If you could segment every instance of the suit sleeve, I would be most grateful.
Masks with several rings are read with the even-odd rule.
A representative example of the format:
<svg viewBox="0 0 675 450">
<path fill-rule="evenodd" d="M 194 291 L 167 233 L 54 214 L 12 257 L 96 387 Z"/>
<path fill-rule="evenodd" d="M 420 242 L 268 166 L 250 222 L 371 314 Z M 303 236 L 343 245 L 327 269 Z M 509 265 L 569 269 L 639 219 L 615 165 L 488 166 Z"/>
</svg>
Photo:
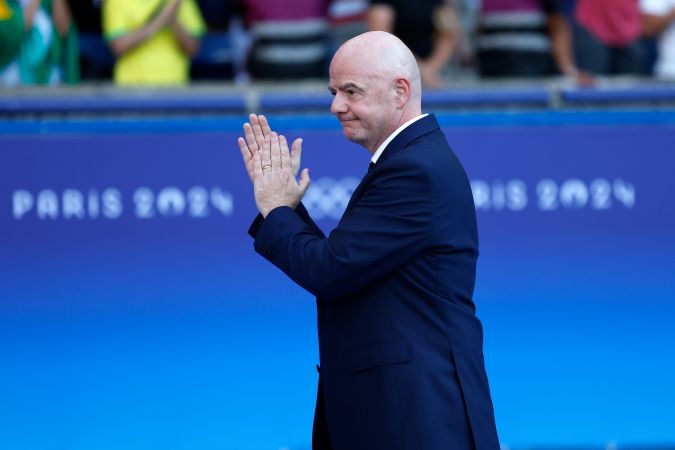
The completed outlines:
<svg viewBox="0 0 675 450">
<path fill-rule="evenodd" d="M 259 228 L 255 242 L 255 249 L 284 272 L 299 285 L 318 297 L 329 299 L 337 298 L 365 288 L 401 266 L 428 247 L 432 233 L 432 182 L 425 168 L 401 158 L 385 163 L 350 210 L 345 214 L 337 228 L 326 238 L 320 237 L 291 208 L 282 207 L 272 210 Z"/>
<path fill-rule="evenodd" d="M 295 212 L 313 231 L 317 236 L 324 238 L 326 236 L 323 232 L 310 217 L 308 212 L 302 203 L 301 203 L 296 207 Z M 252 223 L 248 231 L 248 234 L 255 239 L 261 226 L 265 219 L 259 213 Z"/>
</svg>

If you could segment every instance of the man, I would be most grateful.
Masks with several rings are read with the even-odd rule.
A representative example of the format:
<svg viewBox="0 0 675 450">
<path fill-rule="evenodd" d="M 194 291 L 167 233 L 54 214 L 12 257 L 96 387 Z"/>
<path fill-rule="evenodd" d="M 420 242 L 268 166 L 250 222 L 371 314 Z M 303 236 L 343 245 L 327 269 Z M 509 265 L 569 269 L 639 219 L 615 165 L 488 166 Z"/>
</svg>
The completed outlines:
<svg viewBox="0 0 675 450">
<path fill-rule="evenodd" d="M 442 73 L 457 50 L 461 37 L 461 29 L 455 8 L 446 0 L 428 0 L 412 2 L 408 0 L 371 0 L 367 16 L 368 29 L 392 32 L 406 44 L 417 58 L 423 86 L 430 89 L 439 89 L 443 87 Z"/>
<path fill-rule="evenodd" d="M 480 75 L 487 78 L 542 77 L 560 74 L 574 78 L 583 83 L 590 82 L 588 74 L 580 74 L 575 64 L 572 46 L 571 32 L 561 0 L 482 0 L 480 9 L 479 32 L 477 40 Z"/>
<path fill-rule="evenodd" d="M 643 60 L 643 51 L 640 39 L 642 31 L 642 24 L 638 0 L 576 0 L 574 8 L 574 14 L 575 24 L 573 37 L 574 49 L 578 65 L 581 70 L 596 75 L 640 75 L 644 73 Z"/>
<path fill-rule="evenodd" d="M 328 38 L 330 30 L 328 20 L 329 0 L 289 0 L 274 2 L 267 0 L 242 0 L 241 5 L 243 10 L 244 22 L 249 27 L 252 44 L 248 58 L 248 71 L 255 80 L 267 80 L 315 78 L 321 78 L 325 76 L 328 51 Z"/>
<path fill-rule="evenodd" d="M 201 38 L 205 31 L 205 26 L 195 0 L 152 0 L 146 1 L 124 0 L 104 0 L 102 15 L 104 33 L 112 51 L 117 57 L 114 69 L 114 82 L 119 85 L 178 85 L 187 83 L 189 79 L 190 58 L 198 52 Z"/>
<path fill-rule="evenodd" d="M 421 77 L 413 54 L 399 39 L 385 32 L 367 32 L 346 42 L 336 53 L 330 66 L 330 90 L 335 96 L 330 110 L 340 120 L 346 138 L 365 146 L 372 154 L 371 168 L 355 191 L 337 228 L 326 238 L 299 203 L 310 182 L 307 168 L 296 183 L 302 141 L 295 141 L 289 154 L 287 140 L 271 131 L 264 117 L 250 116 L 251 123 L 244 126 L 246 138 L 238 140 L 253 186 L 259 214 L 251 228 L 256 250 L 317 298 L 320 359 L 319 388 L 314 422 L 313 443 L 314 449 L 358 450 L 448 450 L 495 450 L 499 448 L 482 351 L 482 329 L 471 298 L 474 286 L 477 243 L 475 212 L 468 179 L 432 115 L 421 115 Z"/>
</svg>

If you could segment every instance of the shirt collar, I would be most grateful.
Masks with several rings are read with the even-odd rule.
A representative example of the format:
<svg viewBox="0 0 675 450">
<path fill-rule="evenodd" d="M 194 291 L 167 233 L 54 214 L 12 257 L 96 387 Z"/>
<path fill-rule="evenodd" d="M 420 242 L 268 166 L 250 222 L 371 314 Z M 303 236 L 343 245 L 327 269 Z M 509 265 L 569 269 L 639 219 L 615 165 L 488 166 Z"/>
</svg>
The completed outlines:
<svg viewBox="0 0 675 450">
<path fill-rule="evenodd" d="M 371 163 L 376 163 L 379 158 L 384 151 L 388 144 L 400 133 L 406 128 L 418 120 L 425 117 L 429 114 L 427 113 L 418 116 L 408 121 L 395 130 L 378 148 L 371 158 Z"/>
</svg>

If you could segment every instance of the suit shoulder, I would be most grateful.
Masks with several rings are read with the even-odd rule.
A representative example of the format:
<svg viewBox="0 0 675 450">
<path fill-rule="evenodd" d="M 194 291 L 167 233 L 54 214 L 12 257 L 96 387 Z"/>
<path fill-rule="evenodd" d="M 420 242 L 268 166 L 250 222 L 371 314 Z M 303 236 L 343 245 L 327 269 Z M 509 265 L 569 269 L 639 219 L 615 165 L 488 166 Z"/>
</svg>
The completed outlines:
<svg viewBox="0 0 675 450">
<path fill-rule="evenodd" d="M 408 161 L 409 164 L 416 164 L 426 168 L 431 174 L 439 172 L 445 172 L 450 169 L 457 169 L 461 168 L 458 158 L 451 148 L 444 135 L 440 130 L 439 130 L 417 138 L 408 143 L 402 152 L 396 155 Z"/>
<path fill-rule="evenodd" d="M 403 174 L 423 178 L 431 178 L 430 166 L 428 158 L 420 157 L 412 152 L 402 152 L 389 159 L 382 164 L 382 172 L 394 174 Z"/>
</svg>

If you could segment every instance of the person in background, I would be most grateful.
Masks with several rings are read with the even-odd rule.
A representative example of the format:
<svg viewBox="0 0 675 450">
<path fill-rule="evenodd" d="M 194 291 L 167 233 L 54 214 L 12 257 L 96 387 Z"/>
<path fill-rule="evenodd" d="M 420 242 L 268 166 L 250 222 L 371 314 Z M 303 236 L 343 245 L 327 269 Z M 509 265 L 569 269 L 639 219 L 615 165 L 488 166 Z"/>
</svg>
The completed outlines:
<svg viewBox="0 0 675 450">
<path fill-rule="evenodd" d="M 60 82 L 70 84 L 77 84 L 80 80 L 79 49 L 79 40 L 77 27 L 73 20 L 71 10 L 66 0 L 43 0 L 42 3 L 51 15 L 54 26 L 54 41 L 51 58 L 52 62 L 52 72 L 57 71 L 56 78 L 52 77 L 51 82 Z"/>
<path fill-rule="evenodd" d="M 640 0 L 640 4 L 643 20 L 643 31 L 646 36 L 653 37 L 658 36 L 657 51 L 657 57 L 654 69 L 654 73 L 658 78 L 675 80 L 675 0 Z"/>
<path fill-rule="evenodd" d="M 199 50 L 201 37 L 205 31 L 205 26 L 200 12 L 194 0 L 153 0 L 140 2 L 136 0 L 103 0 L 103 28 L 105 37 L 117 59 L 114 69 L 114 82 L 119 85 L 180 85 L 189 82 L 190 58 Z"/>
<path fill-rule="evenodd" d="M 5 70 L 16 58 L 20 50 L 24 30 L 23 13 L 20 5 L 16 2 L 12 0 L 0 0 L 0 84 L 3 84 Z"/>
<path fill-rule="evenodd" d="M 79 66 L 77 62 L 77 34 L 72 24 L 69 8 L 65 0 L 22 0 L 18 2 L 12 2 L 12 7 L 5 3 L 11 14 L 7 19 L 13 19 L 10 26 L 14 33 L 17 29 L 20 11 L 23 27 L 20 46 L 12 61 L 6 62 L 0 77 L 4 85 L 14 85 L 57 84 L 63 82 L 73 84 L 79 82 Z M 16 43 L 13 38 L 8 43 L 10 47 L 14 47 Z"/>
<path fill-rule="evenodd" d="M 392 33 L 401 39 L 411 50 L 417 59 L 422 78 L 422 84 L 424 88 L 436 89 L 443 87 L 442 72 L 458 48 L 461 31 L 455 10 L 448 2 L 441 0 L 419 0 L 415 1 L 401 0 L 372 0 L 367 19 L 368 29 L 372 31 L 384 31 Z"/>
<path fill-rule="evenodd" d="M 335 49 L 351 38 L 366 31 L 366 15 L 369 5 L 368 0 L 334 0 L 330 3 L 329 10 L 329 16 L 331 27 L 332 42 Z"/>
<path fill-rule="evenodd" d="M 242 0 L 244 23 L 249 29 L 252 42 L 248 59 L 248 71 L 254 80 L 266 79 L 270 80 L 289 79 L 318 78 L 324 77 L 327 71 L 329 30 L 328 17 L 329 0 L 287 0 L 283 2 L 263 0 Z"/>
<path fill-rule="evenodd" d="M 482 77 L 542 77 L 560 74 L 576 78 L 580 76 L 573 57 L 570 27 L 565 16 L 562 3 L 557 0 L 483 0 L 480 14 L 477 39 L 479 72 Z"/>
<path fill-rule="evenodd" d="M 577 0 L 574 13 L 576 24 L 574 34 L 574 47 L 576 59 L 581 70 L 598 75 L 614 75 L 627 74 L 638 75 L 644 73 L 643 54 L 640 41 L 642 30 L 642 21 L 639 9 L 638 0 Z"/>
</svg>

